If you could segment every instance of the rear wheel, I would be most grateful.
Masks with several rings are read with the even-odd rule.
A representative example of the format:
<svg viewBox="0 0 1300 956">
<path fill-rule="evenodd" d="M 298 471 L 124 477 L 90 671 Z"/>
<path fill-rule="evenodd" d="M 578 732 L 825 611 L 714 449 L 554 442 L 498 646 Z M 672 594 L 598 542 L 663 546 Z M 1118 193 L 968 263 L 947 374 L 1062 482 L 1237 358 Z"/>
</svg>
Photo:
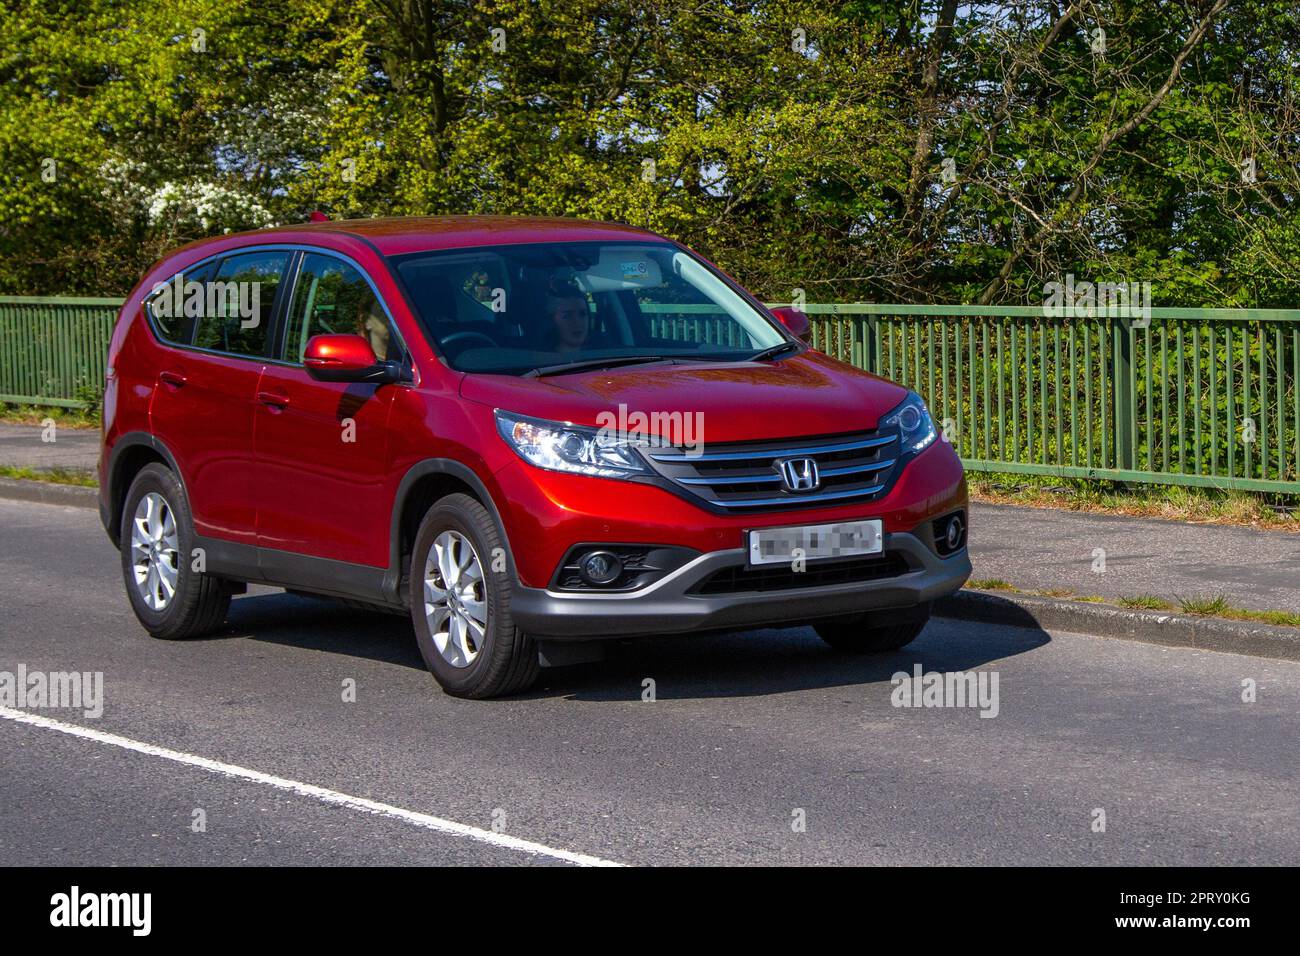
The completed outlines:
<svg viewBox="0 0 1300 956">
<path fill-rule="evenodd" d="M 120 531 L 121 566 L 128 598 L 137 617 L 148 632 L 160 639 L 185 639 L 208 633 L 224 623 L 232 594 L 227 582 L 198 570 L 193 559 L 194 534 L 191 514 L 182 488 L 175 474 L 161 464 L 149 464 L 139 472 L 126 493 Z"/>
<path fill-rule="evenodd" d="M 822 640 L 837 651 L 848 653 L 882 653 L 897 650 L 912 642 L 926 626 L 932 610 L 929 603 L 902 610 L 871 613 L 833 619 L 815 624 L 814 628 Z"/>
<path fill-rule="evenodd" d="M 409 598 L 417 643 L 428 668 L 445 691 L 454 696 L 479 699 L 515 694 L 534 684 L 540 670 L 536 641 L 515 627 L 510 610 L 512 587 L 505 559 L 505 547 L 487 510 L 475 498 L 457 493 L 439 500 L 427 513 L 418 530 L 412 556 Z"/>
</svg>

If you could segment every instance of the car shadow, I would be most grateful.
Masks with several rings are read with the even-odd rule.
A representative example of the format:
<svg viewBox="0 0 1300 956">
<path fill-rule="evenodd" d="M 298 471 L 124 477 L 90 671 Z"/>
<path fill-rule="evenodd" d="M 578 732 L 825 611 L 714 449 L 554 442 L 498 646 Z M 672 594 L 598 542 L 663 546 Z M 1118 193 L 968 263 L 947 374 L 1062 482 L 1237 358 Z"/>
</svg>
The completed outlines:
<svg viewBox="0 0 1300 956">
<path fill-rule="evenodd" d="M 850 655 L 827 648 L 811 627 L 764 629 L 719 634 L 659 637 L 618 643 L 604 661 L 544 670 L 541 681 L 523 697 L 541 698 L 556 697 L 582 701 L 639 700 L 647 678 L 653 679 L 656 700 L 752 697 L 887 682 L 899 671 L 911 673 L 918 663 L 923 672 L 969 671 L 998 660 L 1022 654 L 1049 643 L 1051 637 L 1037 626 L 979 623 L 934 617 L 917 639 L 898 651 L 880 654 Z"/>
<path fill-rule="evenodd" d="M 807 627 L 657 636 L 604 642 L 605 659 L 587 663 L 545 668 L 536 686 L 515 699 L 570 699 L 580 701 L 624 701 L 640 698 L 646 677 L 654 680 L 656 700 L 761 696 L 889 681 L 897 671 L 911 672 L 918 663 L 924 672 L 967 671 L 1044 646 L 1051 639 L 1028 614 L 1004 599 L 993 597 L 986 622 L 934 617 L 916 641 L 897 652 L 855 656 L 831 650 Z M 228 625 L 212 639 L 243 638 L 425 670 L 409 621 L 398 616 L 353 609 L 329 600 L 274 593 L 245 596 L 232 602 Z"/>
<path fill-rule="evenodd" d="M 232 601 L 226 626 L 207 639 L 248 639 L 319 652 L 349 656 L 425 670 L 425 665 L 418 650 L 410 623 L 407 617 L 354 608 L 336 601 L 281 592 L 240 596 Z"/>
</svg>

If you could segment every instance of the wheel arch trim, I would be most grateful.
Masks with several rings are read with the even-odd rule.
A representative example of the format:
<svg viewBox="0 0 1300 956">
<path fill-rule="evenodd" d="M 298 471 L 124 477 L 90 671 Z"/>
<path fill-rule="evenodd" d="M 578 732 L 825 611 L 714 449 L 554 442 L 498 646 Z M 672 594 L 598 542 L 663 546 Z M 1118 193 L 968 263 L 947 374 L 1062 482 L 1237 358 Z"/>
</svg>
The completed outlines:
<svg viewBox="0 0 1300 956">
<path fill-rule="evenodd" d="M 428 458 L 415 463 L 407 470 L 398 486 L 390 519 L 390 564 L 384 578 L 384 590 L 391 599 L 401 600 L 402 563 L 405 556 L 402 552 L 402 516 L 415 485 L 422 479 L 431 475 L 442 475 L 454 478 L 469 486 L 488 512 L 505 547 L 507 570 L 514 580 L 518 580 L 510 539 L 496 501 L 483 480 L 472 468 L 458 460 L 445 458 Z"/>
<path fill-rule="evenodd" d="M 104 491 L 101 497 L 100 518 L 104 527 L 115 547 L 120 546 L 120 517 L 127 489 L 118 478 L 124 453 L 136 448 L 147 448 L 161 457 L 176 477 L 188 505 L 188 492 L 183 474 L 174 455 L 164 442 L 148 432 L 133 431 L 124 433 L 115 441 L 109 455 L 105 474 L 100 476 Z"/>
</svg>

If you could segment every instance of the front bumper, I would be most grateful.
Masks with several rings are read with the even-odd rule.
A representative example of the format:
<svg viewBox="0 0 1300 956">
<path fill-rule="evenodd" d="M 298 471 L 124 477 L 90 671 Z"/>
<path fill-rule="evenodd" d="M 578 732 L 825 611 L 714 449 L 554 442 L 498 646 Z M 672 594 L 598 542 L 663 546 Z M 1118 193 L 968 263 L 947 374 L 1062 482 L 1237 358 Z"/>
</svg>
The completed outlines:
<svg viewBox="0 0 1300 956">
<path fill-rule="evenodd" d="M 943 559 L 913 533 L 897 532 L 884 535 L 884 551 L 902 556 L 910 568 L 892 577 L 813 587 L 707 594 L 691 593 L 706 579 L 726 567 L 745 567 L 745 549 L 709 551 L 644 589 L 630 593 L 578 594 L 519 586 L 512 597 L 511 610 L 516 625 L 528 633 L 551 640 L 584 640 L 758 626 L 794 624 L 865 611 L 910 607 L 960 590 L 972 571 L 967 549 Z"/>
<path fill-rule="evenodd" d="M 603 542 L 684 547 L 703 553 L 745 548 L 747 530 L 776 526 L 807 525 L 880 518 L 886 533 L 910 532 L 924 522 L 967 505 L 967 493 L 960 460 L 947 442 L 935 442 L 904 468 L 886 495 L 871 501 L 745 514 L 716 515 L 657 485 L 546 471 L 527 464 L 516 456 L 492 475 L 491 495 L 500 510 L 504 529 L 520 582 L 531 588 L 546 588 L 572 545 Z"/>
</svg>

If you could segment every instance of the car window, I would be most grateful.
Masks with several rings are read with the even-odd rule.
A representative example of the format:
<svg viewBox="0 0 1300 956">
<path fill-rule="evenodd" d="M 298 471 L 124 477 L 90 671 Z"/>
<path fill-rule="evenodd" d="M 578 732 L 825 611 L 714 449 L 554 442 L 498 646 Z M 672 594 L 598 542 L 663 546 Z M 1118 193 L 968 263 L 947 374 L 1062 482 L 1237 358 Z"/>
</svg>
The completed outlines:
<svg viewBox="0 0 1300 956">
<path fill-rule="evenodd" d="M 206 300 L 206 285 L 215 272 L 217 263 L 209 262 L 190 270 L 185 270 L 156 285 L 144 302 L 158 336 L 165 341 L 173 344 L 186 345 L 191 344 L 195 321 Z"/>
<path fill-rule="evenodd" d="M 514 290 L 505 259 L 489 251 L 472 251 L 464 254 L 450 254 L 429 260 L 412 260 L 403 265 L 401 272 L 421 321 L 433 339 L 440 341 L 461 332 L 493 336 L 498 332 L 509 337 L 522 336 L 522 330 L 509 309 Z M 474 342 L 473 336 L 461 335 L 455 341 Z"/>
<path fill-rule="evenodd" d="M 651 339 L 679 343 L 719 345 L 731 348 L 749 348 L 752 340 L 744 326 L 732 319 L 724 308 L 706 293 L 705 288 L 685 281 L 646 287 L 633 293 L 635 304 L 633 308 Z"/>
<path fill-rule="evenodd" d="M 451 367 L 464 371 L 515 375 L 567 362 L 643 356 L 738 362 L 783 340 L 782 332 L 722 279 L 685 251 L 667 243 L 535 243 L 464 250 L 411 253 L 393 260 L 424 328 Z"/>
<path fill-rule="evenodd" d="M 205 284 L 207 293 L 202 315 L 198 318 L 193 344 L 197 347 L 251 357 L 264 356 L 278 286 L 292 252 L 282 250 L 270 250 L 232 255 L 223 260 L 212 279 Z"/>
<path fill-rule="evenodd" d="M 381 360 L 400 358 L 400 349 L 386 315 L 371 286 L 356 268 L 332 256 L 309 253 L 303 258 L 289 311 L 283 355 L 289 361 L 301 363 L 308 342 L 313 336 L 323 334 L 360 334 L 368 340 L 377 358 Z"/>
</svg>

